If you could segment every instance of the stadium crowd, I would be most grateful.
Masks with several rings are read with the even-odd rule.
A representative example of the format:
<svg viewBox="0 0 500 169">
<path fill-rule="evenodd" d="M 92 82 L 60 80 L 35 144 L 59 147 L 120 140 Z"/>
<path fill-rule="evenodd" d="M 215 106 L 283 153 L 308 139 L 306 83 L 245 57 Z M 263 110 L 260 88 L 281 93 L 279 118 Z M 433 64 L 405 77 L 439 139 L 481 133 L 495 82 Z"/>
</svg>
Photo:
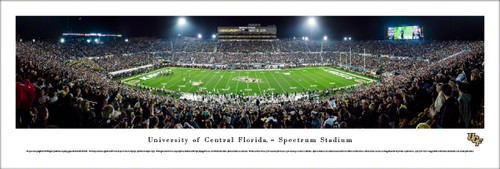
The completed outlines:
<svg viewBox="0 0 500 169">
<path fill-rule="evenodd" d="M 482 41 L 339 41 L 328 42 L 291 40 L 251 42 L 187 41 L 163 41 L 156 39 L 138 38 L 125 42 L 106 42 L 100 45 L 82 42 L 63 44 L 43 41 L 17 43 L 16 54 L 16 124 L 18 128 L 416 128 L 484 128 L 484 45 Z M 161 95 L 149 88 L 135 88 L 111 79 L 107 74 L 110 72 L 157 62 L 159 58 L 176 63 L 267 63 L 322 63 L 327 62 L 360 67 L 375 68 L 383 67 L 387 70 L 404 70 L 390 77 L 384 77 L 381 82 L 371 85 L 353 87 L 348 90 L 328 89 L 321 91 L 304 91 L 303 95 L 314 93 L 323 95 L 319 99 L 309 98 L 296 101 L 287 101 L 287 97 L 293 97 L 297 94 L 270 94 L 256 97 L 240 95 L 215 95 L 201 94 L 204 101 L 194 101 L 177 99 L 169 95 Z M 354 50 L 352 61 L 341 61 L 348 55 L 349 49 Z M 392 57 L 379 57 L 379 55 L 408 56 L 404 58 Z M 361 57 L 362 49 L 373 56 Z M 94 60 L 84 59 L 90 56 L 103 58 Z M 278 100 L 273 102 L 267 100 Z"/>
</svg>

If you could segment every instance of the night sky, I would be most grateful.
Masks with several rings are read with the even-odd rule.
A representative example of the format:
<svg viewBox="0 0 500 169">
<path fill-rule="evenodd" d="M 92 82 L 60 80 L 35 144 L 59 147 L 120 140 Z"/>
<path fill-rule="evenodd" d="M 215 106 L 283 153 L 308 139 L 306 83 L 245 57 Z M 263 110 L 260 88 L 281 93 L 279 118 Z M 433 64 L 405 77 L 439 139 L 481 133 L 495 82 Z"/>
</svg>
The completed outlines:
<svg viewBox="0 0 500 169">
<path fill-rule="evenodd" d="M 349 36 L 356 40 L 372 40 L 385 39 L 385 27 L 418 25 L 424 27 L 424 33 L 425 39 L 442 40 L 484 40 L 484 16 L 478 16 L 319 16 L 315 17 L 317 24 L 313 28 L 306 24 L 309 17 L 303 16 L 185 16 L 187 23 L 183 29 L 185 35 L 194 37 L 199 33 L 203 34 L 204 39 L 210 38 L 212 34 L 216 33 L 218 26 L 245 26 L 249 23 L 259 23 L 263 25 L 276 25 L 279 38 L 309 36 L 312 28 L 313 38 L 317 40 L 326 35 L 333 40 L 340 40 L 344 37 Z M 16 31 L 18 37 L 28 39 L 36 38 L 48 40 L 57 40 L 63 32 L 86 33 L 102 33 L 121 34 L 125 37 L 155 37 L 165 39 L 174 37 L 181 31 L 177 24 L 178 16 L 16 16 Z"/>
</svg>

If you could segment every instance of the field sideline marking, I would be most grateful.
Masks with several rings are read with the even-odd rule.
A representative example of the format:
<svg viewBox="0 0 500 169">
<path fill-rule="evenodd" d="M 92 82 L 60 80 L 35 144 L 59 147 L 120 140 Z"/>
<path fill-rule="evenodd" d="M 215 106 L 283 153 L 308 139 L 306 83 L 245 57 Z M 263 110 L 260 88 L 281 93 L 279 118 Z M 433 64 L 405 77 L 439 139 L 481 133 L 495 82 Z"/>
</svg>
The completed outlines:
<svg viewBox="0 0 500 169">
<path fill-rule="evenodd" d="M 351 80 L 350 82 L 349 79 L 346 79 L 338 75 L 330 73 L 331 72 L 327 72 L 328 74 L 332 74 L 334 76 L 341 78 L 343 78 L 343 80 L 339 81 L 343 84 L 346 84 L 347 82 L 348 85 L 345 86 L 350 86 L 349 84 L 351 84 Z M 324 69 L 327 71 L 332 71 L 336 72 L 340 74 L 351 75 L 347 73 L 347 71 L 332 70 L 327 68 Z M 360 83 L 355 81 L 356 77 L 355 77 L 352 79 L 356 82 L 353 84 L 358 84 Z"/>
<path fill-rule="evenodd" d="M 348 74 L 352 76 L 364 79 L 369 81 L 372 82 L 377 81 L 375 80 L 365 77 L 354 74 L 351 73 L 347 71 L 342 71 L 346 74 Z M 326 68 L 331 70 L 334 71 L 341 73 L 343 73 L 339 71 L 341 70 L 334 69 L 332 68 L 326 67 Z"/>
<path fill-rule="evenodd" d="M 137 78 L 137 77 L 145 75 L 149 75 L 157 72 L 163 70 L 169 69 L 172 67 L 168 67 L 160 69 L 153 71 L 144 73 L 136 75 L 120 80 L 121 81 L 125 82 L 130 80 L 133 79 Z"/>
<path fill-rule="evenodd" d="M 348 88 L 354 86 L 360 86 L 363 84 L 361 83 L 354 83 L 354 84 L 341 87 L 340 87 L 336 89 L 341 89 Z M 352 75 L 351 73 L 347 73 L 347 71 L 335 70 L 336 72 L 341 73 L 351 74 Z M 364 77 L 360 77 L 358 74 L 358 78 L 360 78 L 367 79 Z M 375 81 L 377 80 L 372 80 L 372 82 Z M 338 77 L 340 77 L 339 75 Z"/>
<path fill-rule="evenodd" d="M 368 83 L 372 83 L 376 81 L 377 80 L 374 80 L 361 76 L 350 73 L 347 71 L 342 70 L 338 70 L 327 67 L 326 66 L 326 70 L 329 70 L 334 71 L 338 73 L 341 73 L 356 77 L 357 78 L 368 80 Z M 364 84 L 360 82 L 356 82 L 355 84 L 360 84 L 358 85 Z M 350 86 L 354 86 L 352 85 L 347 85 Z"/>
<path fill-rule="evenodd" d="M 327 67 L 326 66 L 326 70 L 335 71 L 335 72 L 347 74 L 352 76 L 355 77 L 367 80 L 371 82 L 373 81 L 377 81 L 366 77 L 364 77 L 359 75 L 353 74 L 347 71 L 343 70 L 339 70 Z"/>
</svg>

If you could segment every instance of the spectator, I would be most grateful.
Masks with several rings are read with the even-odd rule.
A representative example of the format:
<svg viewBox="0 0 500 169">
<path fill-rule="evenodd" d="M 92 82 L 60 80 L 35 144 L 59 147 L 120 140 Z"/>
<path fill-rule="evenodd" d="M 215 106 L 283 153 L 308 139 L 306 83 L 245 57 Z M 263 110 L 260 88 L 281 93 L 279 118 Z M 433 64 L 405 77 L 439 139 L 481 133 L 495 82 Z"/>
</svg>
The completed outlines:
<svg viewBox="0 0 500 169">
<path fill-rule="evenodd" d="M 443 114 L 442 110 L 451 111 L 452 107 L 444 105 L 452 103 L 449 99 L 458 97 L 461 107 L 467 100 L 467 91 L 458 84 L 456 94 L 446 98 L 438 83 L 454 83 L 455 78 L 465 73 L 468 78 L 462 78 L 470 87 L 470 106 L 473 124 L 467 128 L 476 127 L 483 122 L 481 104 L 484 100 L 484 78 L 481 71 L 484 67 L 483 42 L 453 41 L 337 41 L 330 42 L 300 41 L 289 40 L 263 42 L 245 41 L 226 42 L 212 41 L 190 41 L 182 40 L 166 41 L 149 38 L 131 39 L 130 43 L 114 42 L 99 45 L 74 42 L 59 44 L 43 41 L 18 43 L 16 58 L 18 68 L 16 74 L 16 123 L 18 128 L 36 127 L 38 115 L 43 115 L 43 111 L 38 107 L 45 106 L 50 115 L 47 121 L 47 126 L 58 126 L 68 128 L 192 128 L 214 128 L 305 128 L 320 127 L 331 119 L 337 117 L 337 121 L 344 127 L 353 128 L 384 127 L 412 127 L 407 122 L 421 112 L 427 106 L 435 110 L 436 118 L 444 121 L 438 121 L 438 125 L 447 125 L 448 114 Z M 224 65 L 222 69 L 246 69 L 255 68 L 247 63 L 261 63 L 263 68 L 284 64 L 286 68 L 309 64 L 324 63 L 335 66 L 347 67 L 351 71 L 368 74 L 364 69 L 365 57 L 367 69 L 385 68 L 386 72 L 379 83 L 343 89 L 305 90 L 301 93 L 293 94 L 277 94 L 268 93 L 258 96 L 247 96 L 239 94 L 199 94 L 203 101 L 177 99 L 143 86 L 133 87 L 112 79 L 128 76 L 161 68 L 158 63 L 167 60 L 172 61 L 161 66 L 177 66 L 187 63 L 194 67 L 192 63 Z M 109 72 L 150 64 L 154 66 L 133 71 L 111 78 Z M 319 100 L 304 99 L 292 100 L 296 95 L 321 94 Z M 351 46 L 353 62 L 346 65 L 344 51 L 348 51 Z M 336 100 L 337 106 L 332 117 L 328 104 L 330 100 Z M 365 49 L 371 56 L 360 55 L 359 49 Z M 429 87 L 436 83 L 436 92 L 432 92 Z M 103 56 L 98 59 L 89 59 L 88 56 Z M 447 57 L 458 52 L 463 53 Z M 387 54 L 391 57 L 379 57 Z M 30 81 L 37 82 L 30 85 Z M 468 50 L 463 49 L 470 46 Z"/>
<path fill-rule="evenodd" d="M 311 128 L 321 128 L 321 124 L 322 124 L 320 119 L 319 117 L 319 113 L 316 111 L 312 111 L 312 113 L 313 119 L 311 123 Z"/>
<path fill-rule="evenodd" d="M 459 104 L 460 117 L 460 121 L 461 127 L 469 128 L 473 123 L 472 118 L 472 114 L 470 106 L 471 102 L 471 95 L 468 93 L 466 85 L 462 83 L 458 83 L 457 86 L 459 94 L 458 102 Z"/>
<path fill-rule="evenodd" d="M 446 100 L 441 109 L 439 114 L 437 114 L 435 110 L 431 108 L 430 112 L 433 116 L 434 118 L 437 122 L 437 127 L 440 128 L 458 128 L 459 126 L 459 104 L 456 98 L 453 97 L 452 89 L 450 85 L 446 84 L 442 86 L 442 91 L 444 95 Z"/>
</svg>

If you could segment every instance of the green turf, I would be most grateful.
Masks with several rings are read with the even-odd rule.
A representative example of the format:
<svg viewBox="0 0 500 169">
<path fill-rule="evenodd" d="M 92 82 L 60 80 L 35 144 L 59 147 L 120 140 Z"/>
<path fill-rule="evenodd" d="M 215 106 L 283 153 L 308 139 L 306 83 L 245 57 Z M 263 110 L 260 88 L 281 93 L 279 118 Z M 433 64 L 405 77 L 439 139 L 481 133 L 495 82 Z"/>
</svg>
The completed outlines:
<svg viewBox="0 0 500 169">
<path fill-rule="evenodd" d="M 252 95 L 255 93 L 260 96 L 264 91 L 276 93 L 300 93 L 304 89 L 319 90 L 345 87 L 358 84 L 365 82 L 368 83 L 375 82 L 375 79 L 370 78 L 330 67 L 312 67 L 277 70 L 232 70 L 230 71 L 187 68 L 169 67 L 121 79 L 120 80 L 124 83 L 134 86 L 138 84 L 145 86 L 161 89 L 177 91 L 188 93 L 194 93 L 200 90 L 214 93 L 214 89 L 220 93 L 236 93 L 240 92 Z M 150 76 L 162 70 L 170 70 L 174 72 L 174 75 L 168 76 Z M 243 80 L 245 79 L 237 80 L 237 78 L 247 77 L 252 79 Z M 250 80 L 255 80 L 259 82 L 246 82 Z M 334 75 L 328 71 L 338 72 Z M 201 82 L 201 84 L 194 84 L 197 82 Z M 352 79 L 345 78 L 350 76 Z"/>
</svg>

